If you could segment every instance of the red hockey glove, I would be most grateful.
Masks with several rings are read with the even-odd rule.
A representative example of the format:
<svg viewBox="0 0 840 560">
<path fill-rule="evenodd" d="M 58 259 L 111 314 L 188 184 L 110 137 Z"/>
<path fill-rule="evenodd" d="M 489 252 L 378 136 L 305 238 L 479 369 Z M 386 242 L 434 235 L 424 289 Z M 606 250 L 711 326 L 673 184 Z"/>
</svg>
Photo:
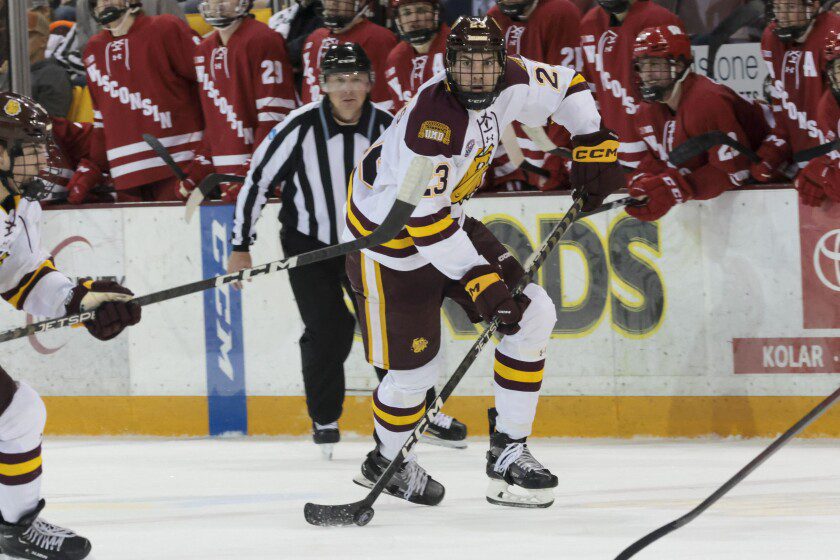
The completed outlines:
<svg viewBox="0 0 840 560">
<path fill-rule="evenodd" d="M 141 318 L 141 307 L 137 304 L 130 301 L 133 295 L 130 290 L 113 281 L 82 281 L 73 289 L 66 305 L 67 314 L 77 314 L 83 311 L 97 310 L 95 318 L 84 323 L 91 335 L 100 340 L 109 340 L 115 337 L 127 327 L 138 323 Z"/>
<path fill-rule="evenodd" d="M 640 200 L 641 204 L 637 206 L 627 206 L 626 210 L 628 214 L 642 221 L 655 221 L 662 217 L 673 207 L 692 198 L 693 192 L 686 180 L 675 170 L 669 170 L 668 172 L 658 175 L 641 174 L 633 178 L 628 189 L 630 196 Z"/>
<path fill-rule="evenodd" d="M 179 181 L 178 195 L 180 199 L 184 201 L 188 199 L 191 193 L 201 182 L 206 176 L 214 172 L 215 169 L 211 162 L 201 155 L 197 155 L 187 166 L 185 170 L 187 177 L 184 181 Z"/>
<path fill-rule="evenodd" d="M 799 194 L 799 198 L 804 205 L 815 207 L 820 207 L 827 198 L 826 192 L 828 168 L 827 158 L 820 157 L 810 161 L 797 175 L 795 179 L 795 187 Z"/>
<path fill-rule="evenodd" d="M 99 167 L 94 163 L 86 159 L 81 159 L 73 175 L 67 184 L 68 194 L 68 202 L 71 204 L 80 204 L 84 202 L 91 190 L 103 181 L 103 176 Z"/>
<path fill-rule="evenodd" d="M 473 301 L 482 318 L 489 322 L 497 315 L 500 320 L 498 331 L 503 334 L 508 335 L 514 334 L 520 330 L 519 322 L 531 300 L 523 294 L 514 298 L 498 273 L 496 268 L 489 265 L 483 265 L 473 268 L 460 281 Z"/>
<path fill-rule="evenodd" d="M 577 136 L 572 139 L 573 151 L 573 161 L 570 177 L 571 186 L 574 191 L 574 196 L 585 196 L 584 211 L 591 211 L 600 206 L 605 198 L 625 185 L 625 180 L 617 159 L 619 144 L 617 135 L 609 129 L 602 129 L 598 132 Z"/>
<path fill-rule="evenodd" d="M 774 135 L 767 137 L 757 153 L 761 161 L 752 164 L 750 168 L 750 173 L 753 179 L 761 183 L 767 183 L 774 179 L 781 179 L 779 170 L 788 160 L 788 145 L 786 141 L 780 139 Z"/>
</svg>

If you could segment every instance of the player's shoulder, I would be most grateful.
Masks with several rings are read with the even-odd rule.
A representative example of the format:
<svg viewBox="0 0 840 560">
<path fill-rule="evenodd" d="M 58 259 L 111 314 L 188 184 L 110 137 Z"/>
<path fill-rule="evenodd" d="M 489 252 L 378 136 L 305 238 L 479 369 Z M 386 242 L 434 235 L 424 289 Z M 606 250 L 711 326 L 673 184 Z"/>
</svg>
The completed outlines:
<svg viewBox="0 0 840 560">
<path fill-rule="evenodd" d="M 569 18 L 574 22 L 581 19 L 581 10 L 570 0 L 540 0 L 529 18 L 533 18 L 538 22 L 543 22 L 542 18 L 546 17 L 554 19 L 561 19 L 564 21 L 569 21 L 565 18 Z"/>
<path fill-rule="evenodd" d="M 581 32 L 585 32 L 594 33 L 598 28 L 603 27 L 604 15 L 605 13 L 603 9 L 598 6 L 595 6 L 588 10 L 581 18 Z"/>
<path fill-rule="evenodd" d="M 386 61 L 388 66 L 395 66 L 399 63 L 407 62 L 412 59 L 415 51 L 411 44 L 405 41 L 400 41 L 388 54 Z"/>
<path fill-rule="evenodd" d="M 509 56 L 506 58 L 505 71 L 505 88 L 521 85 L 529 85 L 530 68 L 535 62 L 520 56 Z"/>
<path fill-rule="evenodd" d="M 649 0 L 645 0 L 633 5 L 630 12 L 627 17 L 627 20 L 633 23 L 635 29 L 641 30 L 647 27 L 675 24 L 684 29 L 684 25 L 680 18 L 672 11 Z"/>
<path fill-rule="evenodd" d="M 330 35 L 330 30 L 325 27 L 319 27 L 311 32 L 306 38 L 304 44 L 304 49 L 311 45 L 320 44 L 326 38 Z"/>
<path fill-rule="evenodd" d="M 110 41 L 111 37 L 110 32 L 103 29 L 90 38 L 85 46 L 83 56 L 85 57 L 102 49 L 102 46 Z"/>
<path fill-rule="evenodd" d="M 364 19 L 358 24 L 341 37 L 343 40 L 379 44 L 388 44 L 392 47 L 397 43 L 397 39 L 392 31 L 367 19 Z"/>
<path fill-rule="evenodd" d="M 452 157 L 461 153 L 469 121 L 468 111 L 459 103 L 454 94 L 449 91 L 443 79 L 438 79 L 428 83 L 421 89 L 406 109 L 408 114 L 402 117 L 407 119 L 404 140 L 409 149 L 418 154 L 433 157 L 437 156 Z"/>
<path fill-rule="evenodd" d="M 188 24 L 183 20 L 172 14 L 159 14 L 161 15 L 149 16 L 143 16 L 146 23 L 151 29 L 170 31 L 177 29 L 192 32 Z"/>
<path fill-rule="evenodd" d="M 738 96 L 735 92 L 725 85 L 719 83 L 703 75 L 693 72 L 685 80 L 686 95 L 682 102 L 698 108 L 702 107 L 707 109 L 713 107 L 718 108 L 727 106 L 732 104 Z M 709 115 L 704 111 L 698 111 L 697 113 L 703 114 L 704 118 Z"/>
<path fill-rule="evenodd" d="M 242 24 L 242 43 L 249 49 L 264 50 L 272 47 L 285 49 L 286 44 L 283 36 L 271 29 L 268 25 L 253 18 L 246 18 Z"/>
<path fill-rule="evenodd" d="M 502 12 L 496 3 L 487 11 L 486 15 L 490 17 L 496 21 L 503 30 L 512 23 L 512 20 Z"/>
</svg>

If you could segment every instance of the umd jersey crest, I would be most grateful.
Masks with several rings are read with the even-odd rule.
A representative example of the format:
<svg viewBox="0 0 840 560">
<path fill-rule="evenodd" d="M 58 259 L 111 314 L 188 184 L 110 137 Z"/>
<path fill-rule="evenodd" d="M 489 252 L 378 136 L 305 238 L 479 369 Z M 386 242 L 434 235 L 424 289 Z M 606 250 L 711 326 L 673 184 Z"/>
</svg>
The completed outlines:
<svg viewBox="0 0 840 560">
<path fill-rule="evenodd" d="M 484 174 L 488 169 L 493 156 L 494 145 L 490 145 L 482 149 L 478 153 L 473 159 L 463 177 L 453 191 L 451 197 L 452 203 L 457 203 L 469 197 L 475 190 L 479 188 L 482 182 Z"/>
<path fill-rule="evenodd" d="M 412 342 L 412 351 L 416 354 L 423 352 L 428 346 L 428 340 L 422 337 L 417 337 Z"/>
<path fill-rule="evenodd" d="M 16 100 L 11 99 L 6 102 L 3 110 L 6 115 L 11 116 L 16 116 L 21 113 L 22 109 L 20 102 Z"/>
</svg>

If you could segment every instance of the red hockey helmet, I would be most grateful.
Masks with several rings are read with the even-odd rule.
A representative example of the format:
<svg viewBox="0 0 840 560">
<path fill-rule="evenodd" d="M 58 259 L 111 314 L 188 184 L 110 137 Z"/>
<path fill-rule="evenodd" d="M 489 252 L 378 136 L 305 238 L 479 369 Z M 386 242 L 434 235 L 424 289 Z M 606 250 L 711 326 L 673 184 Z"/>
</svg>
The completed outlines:
<svg viewBox="0 0 840 560">
<path fill-rule="evenodd" d="M 505 39 L 499 26 L 491 17 L 462 17 L 455 22 L 447 39 L 445 60 L 447 87 L 453 92 L 464 107 L 471 110 L 483 110 L 490 106 L 501 92 L 504 82 L 506 55 Z"/>
<path fill-rule="evenodd" d="M 835 97 L 840 101 L 840 32 L 830 34 L 824 50 L 825 66 L 825 72 L 828 78 L 829 85 Z"/>
<path fill-rule="evenodd" d="M 392 4 L 395 22 L 400 38 L 414 45 L 423 45 L 432 40 L 440 28 L 441 24 L 441 12 L 439 0 L 394 0 Z"/>
<path fill-rule="evenodd" d="M 644 100 L 649 102 L 662 101 L 670 94 L 677 83 L 684 79 L 690 69 L 693 57 L 689 38 L 680 27 L 674 25 L 645 28 L 636 38 L 633 55 L 640 92 Z"/>
</svg>

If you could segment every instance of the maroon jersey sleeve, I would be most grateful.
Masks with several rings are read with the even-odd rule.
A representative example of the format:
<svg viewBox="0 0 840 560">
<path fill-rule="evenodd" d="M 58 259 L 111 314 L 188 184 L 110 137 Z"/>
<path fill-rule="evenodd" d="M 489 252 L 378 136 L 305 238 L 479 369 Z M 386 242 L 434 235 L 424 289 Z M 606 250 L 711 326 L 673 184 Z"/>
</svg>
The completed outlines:
<svg viewBox="0 0 840 560">
<path fill-rule="evenodd" d="M 281 35 L 272 32 L 269 40 L 264 39 L 251 43 L 255 51 L 250 58 L 252 62 L 252 73 L 251 77 L 254 88 L 258 123 L 255 131 L 254 146 L 258 146 L 276 124 L 282 121 L 296 105 L 292 70 L 288 57 L 284 40 Z"/>
</svg>

